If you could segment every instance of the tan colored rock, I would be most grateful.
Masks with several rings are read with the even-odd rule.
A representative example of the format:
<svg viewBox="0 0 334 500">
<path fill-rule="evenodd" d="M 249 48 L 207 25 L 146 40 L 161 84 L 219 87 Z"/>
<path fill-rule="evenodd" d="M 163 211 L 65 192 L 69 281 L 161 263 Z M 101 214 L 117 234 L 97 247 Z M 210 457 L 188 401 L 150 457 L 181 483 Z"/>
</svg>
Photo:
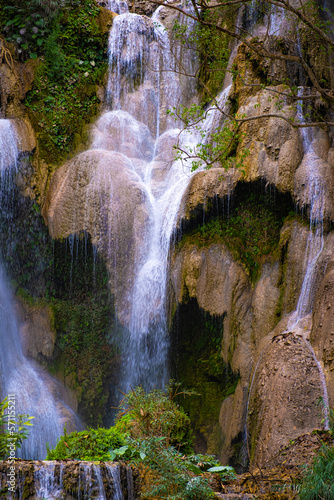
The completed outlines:
<svg viewBox="0 0 334 500">
<path fill-rule="evenodd" d="M 177 303 L 181 303 L 185 297 L 196 298 L 198 303 L 199 307 L 213 315 L 221 316 L 226 314 L 224 322 L 224 335 L 222 349 L 222 357 L 226 363 L 230 362 L 233 370 L 248 376 L 251 369 L 251 345 L 250 338 L 252 318 L 251 303 L 252 290 L 248 277 L 243 267 L 240 263 L 235 262 L 230 252 L 221 244 L 214 244 L 207 248 L 198 249 L 195 245 L 186 244 L 174 258 L 172 269 L 172 278 L 174 294 Z"/>
<path fill-rule="evenodd" d="M 323 364 L 325 371 L 330 406 L 333 407 L 334 403 L 334 259 L 332 254 L 331 259 L 328 264 L 323 279 L 318 288 L 313 313 L 313 324 L 311 334 L 311 342 L 319 359 Z M 331 236 L 326 245 L 331 250 L 333 254 L 334 236 Z"/>
<path fill-rule="evenodd" d="M 237 386 L 234 394 L 227 397 L 223 402 L 220 410 L 219 421 L 222 431 L 222 445 L 220 457 L 221 464 L 228 464 L 230 459 L 235 455 L 232 443 L 240 440 L 240 434 L 245 434 L 245 409 L 247 402 L 247 390 L 248 384 L 240 381 Z M 247 455 L 246 443 L 245 441 L 243 450 Z"/>
<path fill-rule="evenodd" d="M 30 154 L 35 150 L 36 146 L 36 138 L 32 127 L 28 119 L 26 118 L 24 119 L 15 119 L 11 120 L 15 128 L 17 134 L 18 140 L 18 149 L 20 153 L 26 154 Z"/>
<path fill-rule="evenodd" d="M 282 298 L 281 311 L 283 316 L 290 313 L 296 309 L 305 273 L 305 262 L 303 258 L 307 243 L 307 239 L 309 234 L 309 227 L 297 221 L 289 221 L 281 230 L 280 244 L 286 254 L 286 259 L 281 269 L 281 273 L 279 279 L 282 283 L 282 291 L 281 289 Z"/>
<path fill-rule="evenodd" d="M 110 33 L 109 32 L 113 24 L 113 20 L 117 15 L 117 14 L 104 7 L 103 8 L 101 5 L 99 14 L 97 18 L 97 22 L 100 30 L 102 34 Z"/>
<path fill-rule="evenodd" d="M 199 172 L 191 178 L 182 200 L 179 215 L 179 219 L 188 219 L 198 211 L 200 212 L 204 209 L 205 210 L 208 201 L 216 197 L 222 198 L 225 196 L 232 194 L 238 180 L 242 177 L 242 173 L 237 170 L 230 170 L 226 171 L 220 168 L 212 168 L 209 170 Z"/>
<path fill-rule="evenodd" d="M 290 191 L 293 184 L 294 176 L 295 172 L 299 165 L 302 159 L 302 151 L 301 142 L 297 131 L 291 131 L 291 139 L 288 139 L 281 147 L 279 152 L 278 163 L 278 176 L 277 183 L 276 187 L 283 191 Z"/>
<path fill-rule="evenodd" d="M 291 127 L 289 123 L 282 119 L 273 117 L 250 120 L 244 124 L 242 128 L 244 135 L 237 150 L 241 153 L 247 148 L 250 153 L 244 162 L 247 180 L 254 180 L 262 178 L 275 185 L 281 190 L 293 192 L 293 184 L 294 174 L 301 161 L 303 148 L 299 133 Z M 290 109 L 290 105 L 285 105 L 281 110 L 276 107 L 275 91 L 284 92 L 283 85 L 260 91 L 254 96 L 248 96 L 243 105 L 239 109 L 239 113 L 251 117 L 269 114 L 293 118 L 296 110 Z"/>
<path fill-rule="evenodd" d="M 29 357 L 36 359 L 40 356 L 49 360 L 52 357 L 56 338 L 56 332 L 54 328 L 54 319 L 52 311 L 49 306 L 36 306 L 30 305 L 22 300 L 18 299 L 17 307 L 21 320 L 20 332 L 24 341 L 25 349 L 25 354 Z"/>
<path fill-rule="evenodd" d="M 126 323 L 127 298 L 126 294 L 134 274 L 135 257 L 137 248 L 143 244 L 143 233 L 146 227 L 147 215 L 146 204 L 147 200 L 146 195 L 138 181 L 137 174 L 133 171 L 131 161 L 121 154 L 117 152 L 101 150 L 90 150 L 79 155 L 57 170 L 52 178 L 42 212 L 53 238 L 65 238 L 72 234 L 78 234 L 86 230 L 91 236 L 93 243 L 105 258 L 111 277 L 111 288 L 113 292 L 117 289 L 116 301 L 120 301 L 125 317 L 118 317 Z"/>
<path fill-rule="evenodd" d="M 278 451 L 280 447 L 303 433 L 310 432 L 315 428 L 320 428 L 322 419 L 317 402 L 323 393 L 318 367 L 306 343 L 302 338 L 290 333 L 274 336 L 267 349 L 263 351 L 257 365 L 250 389 L 248 411 L 247 429 L 249 438 L 251 460 L 253 465 L 265 465 Z"/>
<path fill-rule="evenodd" d="M 0 64 L 0 89 L 2 113 L 4 116 L 9 118 L 22 117 L 25 115 L 25 109 L 21 102 L 22 102 L 26 94 L 31 88 L 34 78 L 37 62 L 36 60 L 30 60 L 23 64 L 15 61 L 10 65 L 4 63 Z"/>
<path fill-rule="evenodd" d="M 327 158 L 328 163 L 333 167 L 334 167 L 334 149 L 332 146 L 330 149 L 329 147 Z"/>
<path fill-rule="evenodd" d="M 262 338 L 272 331 L 278 321 L 277 310 L 280 296 L 279 277 L 280 269 L 277 261 L 273 266 L 268 263 L 263 266 L 261 277 L 255 285 L 252 300 L 253 321 L 252 324 L 252 343 L 257 346 Z"/>
</svg>

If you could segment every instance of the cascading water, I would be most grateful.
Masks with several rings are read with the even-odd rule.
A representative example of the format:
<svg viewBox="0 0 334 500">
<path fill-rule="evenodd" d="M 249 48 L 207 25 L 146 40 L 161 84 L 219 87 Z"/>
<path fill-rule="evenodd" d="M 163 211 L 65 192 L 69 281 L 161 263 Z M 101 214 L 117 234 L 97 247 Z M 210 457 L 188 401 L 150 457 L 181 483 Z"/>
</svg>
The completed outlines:
<svg viewBox="0 0 334 500">
<path fill-rule="evenodd" d="M 328 395 L 326 381 L 323 369 L 316 356 L 308 337 L 308 331 L 304 328 L 303 321 L 312 311 L 315 291 L 315 283 L 316 267 L 320 256 L 324 248 L 324 233 L 323 229 L 325 194 L 325 188 L 324 181 L 320 176 L 318 167 L 320 160 L 312 145 L 314 139 L 313 135 L 312 128 L 301 128 L 301 133 L 304 152 L 303 162 L 305 162 L 307 177 L 307 187 L 304 197 L 308 202 L 310 206 L 309 212 L 310 226 L 304 260 L 304 264 L 305 274 L 296 310 L 291 317 L 289 321 L 287 330 L 291 330 L 301 334 L 318 367 L 323 392 L 324 408 L 324 416 L 325 428 L 329 428 L 328 413 Z M 301 103 L 299 101 L 297 111 L 297 118 L 300 123 L 305 123 Z"/>
<path fill-rule="evenodd" d="M 17 455 L 26 458 L 44 458 L 46 454 L 46 442 L 54 446 L 62 433 L 65 422 L 69 420 L 76 421 L 73 413 L 59 398 L 60 385 L 34 363 L 26 358 L 23 353 L 12 304 L 13 302 L 4 271 L 1 266 L 0 271 L 0 352 L 1 374 L 1 388 L 2 398 L 11 395 L 15 396 L 15 409 L 16 417 L 20 414 L 28 414 L 35 417 L 28 440 L 24 441 L 22 448 L 17 451 Z M 0 196 L 0 204 L 14 189 L 15 177 L 18 167 L 18 155 L 17 140 L 14 129 L 9 120 L 0 120 L 0 179 L 1 183 Z M 2 202 L 0 209 L 4 210 L 8 209 Z"/>
<path fill-rule="evenodd" d="M 91 462 L 69 463 L 61 463 L 54 461 L 41 461 L 34 464 L 34 486 L 36 498 L 46 500 L 53 500 L 67 498 L 82 500 L 92 499 L 101 500 L 122 500 L 126 497 L 129 500 L 134 500 L 134 487 L 131 467 L 126 467 L 126 480 L 121 481 L 120 465 L 112 463 L 96 464 Z M 18 500 L 23 500 L 24 497 L 22 493 Z M 124 496 L 123 492 L 123 487 L 126 492 Z"/>
<path fill-rule="evenodd" d="M 186 156 L 175 162 L 173 158 L 173 145 L 179 140 L 182 148 L 194 151 L 201 138 L 197 130 L 179 135 L 181 131 L 175 127 L 175 121 L 167 115 L 167 110 L 179 106 L 182 93 L 180 86 L 181 76 L 177 70 L 180 66 L 191 72 L 186 54 L 174 47 L 172 53 L 168 35 L 160 20 L 160 7 L 151 19 L 134 14 L 125 13 L 115 18 L 109 40 L 109 57 L 110 71 L 108 87 L 108 100 L 113 110 L 105 112 L 97 122 L 91 148 L 117 151 L 127 157 L 144 197 L 148 218 L 144 233 L 137 236 L 141 241 L 134 257 L 134 280 L 129 284 L 125 301 L 128 308 L 127 312 L 119 305 L 117 312 L 120 317 L 126 318 L 123 339 L 123 364 L 121 388 L 125 391 L 140 384 L 146 389 L 164 386 L 168 378 L 167 358 L 168 354 L 168 341 L 166 304 L 168 267 L 168 257 L 172 235 L 175 229 L 181 200 L 190 179 L 192 162 Z M 203 128 L 209 133 L 215 121 L 215 104 L 212 111 L 208 112 Z M 219 96 L 220 106 L 226 99 L 229 88 Z"/>
</svg>

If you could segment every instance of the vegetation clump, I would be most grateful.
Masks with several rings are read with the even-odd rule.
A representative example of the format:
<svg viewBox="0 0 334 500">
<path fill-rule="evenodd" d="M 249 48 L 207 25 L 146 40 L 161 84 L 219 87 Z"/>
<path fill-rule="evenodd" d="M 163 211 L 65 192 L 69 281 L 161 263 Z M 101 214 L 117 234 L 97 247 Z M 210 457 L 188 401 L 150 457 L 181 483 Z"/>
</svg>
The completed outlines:
<svg viewBox="0 0 334 500">
<path fill-rule="evenodd" d="M 47 444 L 47 460 L 53 460 L 76 459 L 91 461 L 106 461 L 110 460 L 110 454 L 111 450 L 120 448 L 126 444 L 126 436 L 118 431 L 114 426 L 108 429 L 104 428 L 90 429 L 84 431 L 67 434 L 66 429 L 64 429 L 64 435 L 60 437 L 54 450 L 51 450 Z"/>
<path fill-rule="evenodd" d="M 33 417 L 26 414 L 22 414 L 16 415 L 15 404 L 15 400 L 7 397 L 0 402 L 0 459 L 3 460 L 9 456 L 12 461 L 12 457 L 16 459 L 16 451 L 13 455 L 12 449 L 21 448 L 23 441 L 29 437 L 29 431 L 26 426 L 31 426 Z"/>
<path fill-rule="evenodd" d="M 304 472 L 304 476 L 301 487 L 300 494 L 300 500 L 332 500 L 334 497 L 334 447 L 323 443 L 322 446 L 316 455 L 311 465 L 305 468 Z M 334 434 L 334 410 L 328 408 L 329 434 L 333 436 Z"/>
<path fill-rule="evenodd" d="M 261 265 L 268 256 L 273 254 L 278 247 L 282 222 L 277 216 L 270 206 L 266 204 L 264 198 L 255 193 L 251 194 L 247 197 L 234 209 L 230 216 L 226 217 L 218 216 L 212 218 L 207 222 L 203 224 L 190 233 L 184 236 L 180 243 L 179 248 L 187 242 L 194 243 L 200 247 L 207 246 L 216 243 L 224 243 L 232 253 L 236 259 L 242 262 L 249 275 L 252 282 L 255 282 L 259 275 L 261 269 Z"/>
<path fill-rule="evenodd" d="M 50 165 L 58 165 L 77 150 L 79 145 L 86 140 L 87 135 L 86 126 L 98 112 L 100 100 L 97 96 L 97 86 L 102 84 L 107 65 L 107 44 L 108 32 L 99 27 L 99 17 L 102 11 L 93 0 L 67 1 L 63 4 L 56 2 L 21 2 L 17 0 L 7 0 L 0 8 L 0 19 L 7 41 L 13 42 L 18 49 L 19 57 L 24 61 L 30 58 L 37 59 L 34 81 L 25 101 L 29 116 L 36 132 L 39 145 L 39 157 L 43 159 Z"/>
<path fill-rule="evenodd" d="M 190 419 L 173 399 L 184 392 L 179 390 L 179 384 L 170 383 L 165 391 L 156 390 L 146 393 L 140 386 L 125 394 L 121 403 L 122 407 L 117 417 L 116 425 L 108 429 L 101 428 L 67 434 L 65 429 L 64 435 L 60 438 L 54 450 L 48 449 L 47 459 L 51 460 L 68 458 L 90 460 L 125 460 L 134 464 L 140 468 L 143 478 L 141 498 L 150 498 L 187 500 L 200 498 L 204 500 L 214 498 L 214 494 L 208 483 L 206 472 L 216 472 L 226 479 L 235 477 L 233 468 L 223 466 L 211 455 L 193 455 L 190 446 Z M 185 447 L 185 439 L 189 440 L 189 453 L 180 452 L 180 448 Z M 192 391 L 185 391 L 188 395 Z"/>
</svg>

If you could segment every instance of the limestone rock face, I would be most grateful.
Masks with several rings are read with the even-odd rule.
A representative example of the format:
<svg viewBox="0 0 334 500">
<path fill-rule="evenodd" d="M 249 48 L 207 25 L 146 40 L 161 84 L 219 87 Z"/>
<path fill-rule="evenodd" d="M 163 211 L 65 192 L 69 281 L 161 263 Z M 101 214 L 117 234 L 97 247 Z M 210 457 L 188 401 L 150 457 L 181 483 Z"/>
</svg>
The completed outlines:
<svg viewBox="0 0 334 500">
<path fill-rule="evenodd" d="M 251 436 L 249 446 L 252 462 L 256 464 L 263 464 L 275 455 L 281 446 L 285 445 L 287 441 L 321 426 L 321 416 L 316 402 L 323 394 L 318 367 L 309 349 L 305 340 L 290 333 L 276 336 L 272 340 L 267 348 L 262 353 L 255 370 L 249 392 L 249 398 L 247 428 L 248 434 Z"/>
<path fill-rule="evenodd" d="M 218 244 L 207 248 L 199 249 L 194 245 L 185 245 L 176 257 L 173 266 L 173 275 L 174 293 L 177 301 L 181 303 L 184 297 L 197 298 L 198 306 L 213 315 L 221 316 L 227 314 L 224 323 L 224 343 L 222 351 L 223 358 L 226 362 L 231 354 L 229 347 L 233 344 L 233 354 L 231 362 L 234 370 L 249 374 L 250 367 L 250 328 L 252 319 L 251 306 L 251 289 L 247 275 L 242 266 L 233 260 L 232 254 L 222 245 Z M 249 363 L 244 363 L 248 355 Z"/>
<path fill-rule="evenodd" d="M 319 360 L 323 363 L 325 370 L 327 386 L 328 386 L 329 406 L 333 408 L 334 402 L 334 305 L 334 259 L 332 257 L 328 264 L 322 281 L 318 287 L 313 313 L 313 325 L 311 333 L 311 341 Z M 332 235 L 326 246 L 333 249 L 334 239 Z"/>
<path fill-rule="evenodd" d="M 20 331 L 21 335 L 24 340 L 25 348 L 27 356 L 36 359 L 40 356 L 47 359 L 52 357 L 56 338 L 56 333 L 53 327 L 53 314 L 49 307 L 45 306 L 30 306 L 23 301 L 19 301 L 17 305 L 19 314 L 21 318 L 21 326 Z"/>
<path fill-rule="evenodd" d="M 20 153 L 25 154 L 29 154 L 33 152 L 36 147 L 36 138 L 34 132 L 30 123 L 27 118 L 21 119 L 12 119 L 11 121 L 15 128 L 18 140 L 18 149 Z"/>
<path fill-rule="evenodd" d="M 100 12 L 97 18 L 97 20 L 101 33 L 104 34 L 109 32 L 112 26 L 113 20 L 117 14 L 104 7 L 100 6 Z"/>
<path fill-rule="evenodd" d="M 26 94 L 30 89 L 34 79 L 35 69 L 37 64 L 36 60 L 31 60 L 24 64 L 15 61 L 9 56 L 0 63 L 0 81 L 1 109 L 2 115 L 9 118 L 14 117 L 22 117 L 25 113 L 25 109 L 21 102 L 25 97 Z M 11 51 L 11 48 L 0 37 L 0 51 L 3 46 L 5 50 Z"/>
<path fill-rule="evenodd" d="M 121 153 L 95 149 L 82 153 L 56 171 L 52 179 L 43 210 L 43 215 L 49 227 L 50 233 L 53 238 L 65 238 L 72 234 L 78 234 L 86 230 L 90 235 L 93 243 L 105 258 L 111 275 L 111 291 L 118 291 L 117 300 L 127 300 L 123 294 L 123 288 L 133 275 L 133 268 L 130 263 L 133 263 L 137 246 L 142 243 L 142 236 L 147 218 L 146 201 L 146 195 L 139 184 L 137 174 L 133 171 L 131 161 Z"/>
<path fill-rule="evenodd" d="M 184 219 L 186 220 L 197 213 L 201 213 L 207 209 L 207 205 L 213 198 L 222 198 L 231 194 L 237 182 L 242 176 L 241 172 L 235 170 L 223 171 L 219 168 L 212 168 L 207 171 L 200 171 L 191 178 L 186 191 L 181 202 L 181 206 L 179 214 L 179 219 Z"/>
<path fill-rule="evenodd" d="M 223 338 L 221 356 L 240 377 L 235 393 L 222 402 L 219 418 L 222 430 L 221 459 L 227 462 L 233 455 L 233 444 L 244 434 L 246 415 L 249 414 L 248 431 L 253 464 L 262 463 L 288 440 L 321 425 L 320 409 L 316 404 L 317 399 L 323 395 L 319 371 L 308 341 L 312 320 L 310 313 L 301 323 L 295 324 L 294 316 L 308 267 L 307 258 L 307 249 L 310 245 L 310 230 L 306 223 L 290 220 L 282 227 L 280 239 L 280 261 L 263 263 L 260 279 L 252 285 L 242 264 L 236 261 L 229 250 L 222 243 L 200 248 L 196 244 L 186 243 L 175 253 L 172 265 L 172 287 L 176 303 L 184 303 L 195 297 L 200 308 L 214 316 L 224 316 Z M 312 342 L 319 359 L 323 359 L 331 399 L 334 386 L 330 371 L 333 359 L 333 316 L 331 310 L 332 294 L 334 244 L 333 235 L 324 236 L 323 250 L 314 267 L 306 310 L 310 311 L 316 297 L 313 319 Z M 247 400 L 251 388 L 251 393 L 248 405 Z M 322 238 L 314 234 L 312 238 Z M 284 398 L 289 397 L 288 403 Z"/>
</svg>

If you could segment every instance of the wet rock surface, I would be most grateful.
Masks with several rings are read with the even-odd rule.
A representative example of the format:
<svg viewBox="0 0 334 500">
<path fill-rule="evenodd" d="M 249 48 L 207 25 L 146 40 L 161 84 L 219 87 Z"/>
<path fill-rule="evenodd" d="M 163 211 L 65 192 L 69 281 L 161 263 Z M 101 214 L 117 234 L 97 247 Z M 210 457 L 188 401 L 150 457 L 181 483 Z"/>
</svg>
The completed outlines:
<svg viewBox="0 0 334 500">
<path fill-rule="evenodd" d="M 61 498 L 65 500 L 76 500 L 80 498 L 92 498 L 101 497 L 109 499 L 122 497 L 126 500 L 133 500 L 140 497 L 140 477 L 137 469 L 122 463 L 98 463 L 67 460 L 69 461 L 17 461 L 13 466 L 6 461 L 0 462 L 1 495 L 7 495 L 8 487 L 8 476 L 13 470 L 9 468 L 14 466 L 15 485 L 13 485 L 15 498 L 22 500 L 37 500 L 41 498 Z"/>
</svg>

